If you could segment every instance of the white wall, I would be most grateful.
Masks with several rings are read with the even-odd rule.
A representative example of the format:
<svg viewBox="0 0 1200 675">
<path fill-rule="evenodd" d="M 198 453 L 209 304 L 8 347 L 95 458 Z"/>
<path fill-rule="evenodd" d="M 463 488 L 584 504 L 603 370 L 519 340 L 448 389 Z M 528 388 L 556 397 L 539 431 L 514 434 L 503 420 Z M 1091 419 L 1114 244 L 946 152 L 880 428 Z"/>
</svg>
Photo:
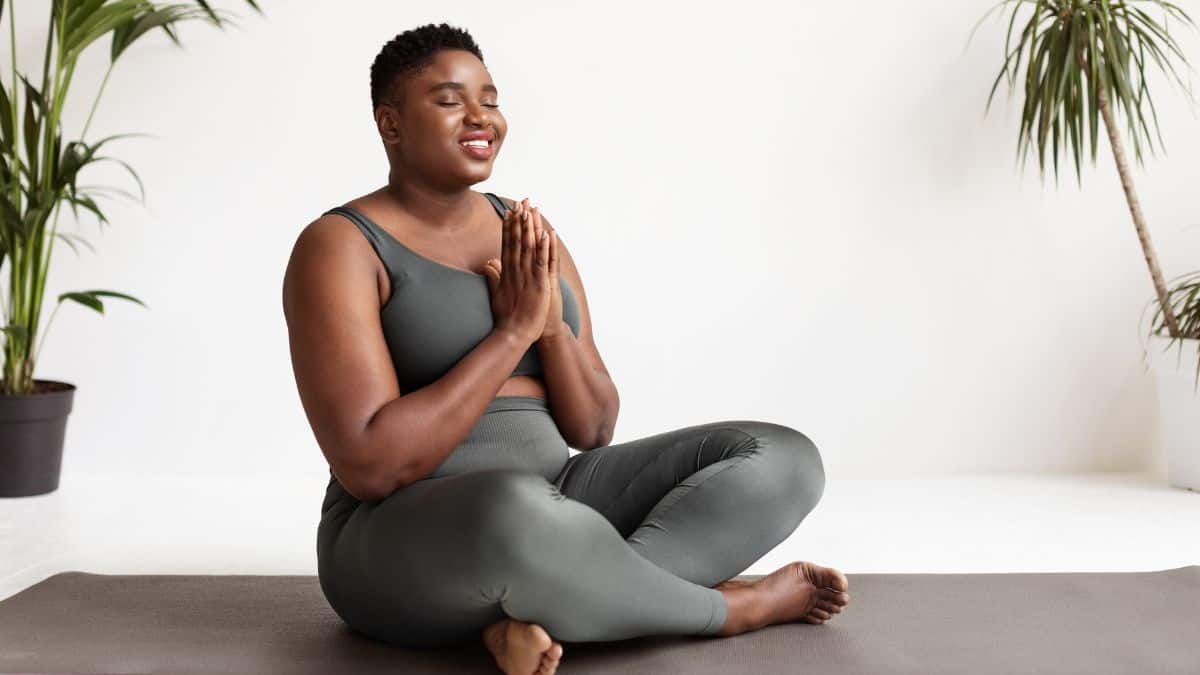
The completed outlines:
<svg viewBox="0 0 1200 675">
<path fill-rule="evenodd" d="M 573 253 L 583 277 L 597 342 L 623 399 L 614 443 L 715 419 L 761 419 L 795 426 L 819 444 L 830 478 L 973 472 L 1131 470 L 1159 465 L 1153 378 L 1143 370 L 1138 320 L 1153 292 L 1106 142 L 1079 190 L 1068 172 L 1059 189 L 1013 167 L 1020 101 L 1001 98 L 985 118 L 984 101 L 1001 62 L 1005 20 L 994 14 L 967 48 L 967 32 L 993 2 L 803 3 L 744 2 L 699 14 L 692 3 L 433 3 L 264 2 L 265 20 L 231 0 L 219 4 L 241 14 L 241 29 L 223 32 L 198 23 L 182 28 L 183 51 L 158 34 L 144 39 L 117 65 L 87 137 L 141 131 L 158 137 L 114 141 L 105 148 L 134 166 L 146 183 L 147 203 L 105 201 L 113 226 L 99 232 L 93 218 L 63 219 L 61 228 L 89 236 L 99 253 L 57 247 L 47 295 L 84 288 L 114 289 L 141 297 L 152 309 L 112 300 L 104 317 L 76 305 L 63 306 L 51 328 L 36 374 L 79 386 L 68 427 L 64 471 L 319 475 L 326 470 L 296 395 L 281 304 L 281 278 L 295 236 L 323 211 L 384 184 L 388 167 L 370 116 L 368 67 L 385 40 L 418 24 L 445 21 L 472 31 L 501 93 L 511 133 L 490 180 L 475 187 L 539 203 Z M 1195 193 L 1200 167 L 1200 124 L 1178 89 L 1157 77 L 1155 101 L 1171 155 L 1150 159 L 1135 179 L 1168 278 L 1200 268 L 1200 212 Z M 106 64 L 106 44 L 94 48 L 77 72 L 66 128 L 77 135 Z M 39 76 L 46 2 L 17 1 L 20 63 Z M 135 189 L 129 174 L 108 163 L 85 182 Z M 1200 61 L 1200 44 L 1191 33 L 1183 44 Z M 1200 2 L 1183 3 L 1200 20 Z"/>
</svg>

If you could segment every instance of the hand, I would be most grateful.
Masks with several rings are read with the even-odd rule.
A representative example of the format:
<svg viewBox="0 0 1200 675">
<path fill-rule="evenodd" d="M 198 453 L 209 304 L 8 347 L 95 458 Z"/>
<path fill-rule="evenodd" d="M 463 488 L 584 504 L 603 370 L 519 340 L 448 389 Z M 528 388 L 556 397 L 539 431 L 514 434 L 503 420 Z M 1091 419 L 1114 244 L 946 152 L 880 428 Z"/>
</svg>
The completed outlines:
<svg viewBox="0 0 1200 675">
<path fill-rule="evenodd" d="M 530 344 L 538 339 L 544 327 L 551 296 L 551 289 L 548 277 L 549 235 L 536 239 L 534 223 L 526 200 L 505 214 L 502 236 L 502 260 L 492 259 L 486 263 L 481 273 L 485 276 L 491 298 L 491 306 L 495 327 L 510 331 Z"/>
<path fill-rule="evenodd" d="M 539 339 L 545 339 L 555 337 L 570 330 L 563 318 L 563 303 L 559 277 L 559 256 L 556 233 L 553 227 L 542 219 L 539 207 L 531 207 L 531 211 L 537 237 L 541 236 L 542 231 L 546 231 L 549 241 L 548 266 L 548 280 L 551 290 L 551 297 L 544 325 Z"/>
</svg>

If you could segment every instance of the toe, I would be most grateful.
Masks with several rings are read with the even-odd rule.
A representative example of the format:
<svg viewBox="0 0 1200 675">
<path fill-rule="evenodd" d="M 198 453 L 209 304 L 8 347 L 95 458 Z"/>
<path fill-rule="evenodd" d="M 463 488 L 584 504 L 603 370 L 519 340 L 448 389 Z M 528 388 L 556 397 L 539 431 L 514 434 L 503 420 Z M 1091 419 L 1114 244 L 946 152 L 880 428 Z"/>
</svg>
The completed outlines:
<svg viewBox="0 0 1200 675">
<path fill-rule="evenodd" d="M 818 603 L 817 607 L 823 610 L 832 614 L 841 613 L 841 607 L 829 601 L 823 600 Z"/>
<path fill-rule="evenodd" d="M 849 595 L 850 594 L 829 589 L 821 589 L 818 596 L 823 600 L 839 606 L 845 606 L 849 600 Z"/>
<path fill-rule="evenodd" d="M 838 570 L 828 567 L 827 586 L 839 591 L 848 591 L 848 581 L 844 574 Z"/>
<path fill-rule="evenodd" d="M 809 578 L 816 586 L 823 588 L 831 588 L 835 590 L 846 590 L 842 584 L 843 578 L 838 570 L 810 563 L 809 567 L 811 571 Z"/>
</svg>

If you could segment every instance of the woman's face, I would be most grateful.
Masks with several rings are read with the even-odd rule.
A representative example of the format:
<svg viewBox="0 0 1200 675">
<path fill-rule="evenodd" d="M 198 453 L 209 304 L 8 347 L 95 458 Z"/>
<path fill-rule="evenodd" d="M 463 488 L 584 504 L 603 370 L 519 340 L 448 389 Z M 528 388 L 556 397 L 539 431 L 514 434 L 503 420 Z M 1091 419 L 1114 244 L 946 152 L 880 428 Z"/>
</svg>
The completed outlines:
<svg viewBox="0 0 1200 675">
<path fill-rule="evenodd" d="M 399 110 L 390 105 L 381 107 L 377 114 L 381 135 L 406 173 L 415 171 L 430 182 L 450 188 L 471 185 L 488 179 L 507 130 L 507 123 L 499 108 L 498 93 L 483 63 L 473 54 L 464 50 L 453 49 L 437 51 L 431 64 L 406 80 Z M 489 141 L 486 148 L 474 148 L 463 144 L 465 137 L 481 131 Z"/>
</svg>

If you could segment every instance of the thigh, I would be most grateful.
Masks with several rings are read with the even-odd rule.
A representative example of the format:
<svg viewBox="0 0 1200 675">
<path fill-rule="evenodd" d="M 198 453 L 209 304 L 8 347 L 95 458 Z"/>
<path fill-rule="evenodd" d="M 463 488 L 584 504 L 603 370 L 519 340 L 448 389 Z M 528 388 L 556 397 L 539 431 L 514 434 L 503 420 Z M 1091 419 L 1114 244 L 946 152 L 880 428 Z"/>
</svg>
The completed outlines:
<svg viewBox="0 0 1200 675">
<path fill-rule="evenodd" d="M 318 536 L 318 567 L 320 583 L 328 601 L 349 626 L 376 639 L 413 646 L 434 646 L 478 638 L 483 627 L 505 616 L 499 604 L 506 580 L 498 576 L 499 562 L 523 535 L 522 526 L 537 526 L 540 512 L 550 512 L 550 503 L 565 498 L 545 477 L 512 468 L 469 472 L 413 482 L 377 503 L 360 502 L 343 518 L 322 520 Z"/>
<path fill-rule="evenodd" d="M 757 448 L 776 428 L 792 430 L 766 422 L 747 420 L 729 420 L 685 427 L 622 443 L 601 447 L 572 456 L 554 482 L 565 496 L 587 504 L 605 516 L 626 538 L 635 531 L 649 512 L 666 494 L 695 473 L 714 463 Z"/>
</svg>

